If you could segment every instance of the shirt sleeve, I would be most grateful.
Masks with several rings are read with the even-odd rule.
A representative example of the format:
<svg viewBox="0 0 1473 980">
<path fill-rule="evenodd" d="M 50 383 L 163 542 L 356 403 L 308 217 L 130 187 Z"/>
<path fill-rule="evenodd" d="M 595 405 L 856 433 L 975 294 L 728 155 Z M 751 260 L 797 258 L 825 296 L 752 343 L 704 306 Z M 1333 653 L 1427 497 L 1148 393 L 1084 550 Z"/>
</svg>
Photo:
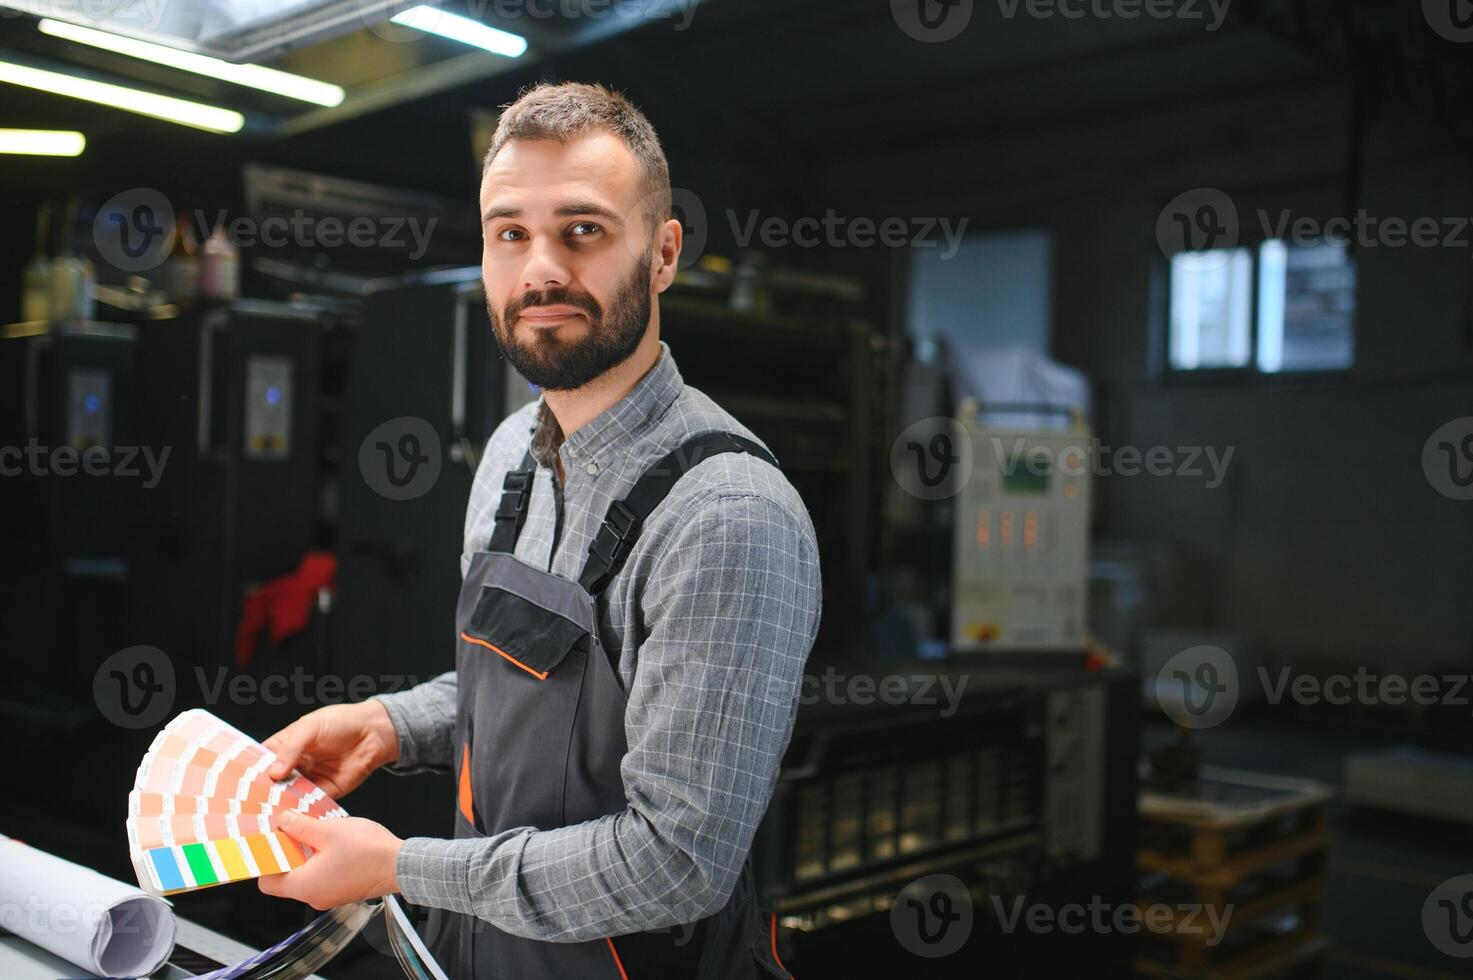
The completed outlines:
<svg viewBox="0 0 1473 980">
<path fill-rule="evenodd" d="M 758 495 L 717 494 L 706 498 L 664 548 L 640 598 L 649 631 L 641 645 L 624 720 L 629 750 L 620 766 L 627 804 L 620 813 L 558 829 L 515 828 L 486 838 L 451 840 L 411 837 L 401 848 L 396 867 L 400 890 L 409 902 L 474 915 L 511 934 L 547 941 L 583 941 L 688 923 L 720 911 L 735 888 L 757 827 L 768 805 L 796 715 L 803 669 L 819 625 L 820 585 L 816 540 L 806 512 L 795 515 L 775 501 Z"/>
<path fill-rule="evenodd" d="M 457 676 L 455 671 L 449 671 L 406 691 L 376 695 L 374 699 L 383 704 L 391 719 L 398 739 L 399 756 L 396 762 L 384 767 L 385 771 L 397 775 L 450 770 L 454 762 L 453 740 L 457 706 Z"/>
</svg>

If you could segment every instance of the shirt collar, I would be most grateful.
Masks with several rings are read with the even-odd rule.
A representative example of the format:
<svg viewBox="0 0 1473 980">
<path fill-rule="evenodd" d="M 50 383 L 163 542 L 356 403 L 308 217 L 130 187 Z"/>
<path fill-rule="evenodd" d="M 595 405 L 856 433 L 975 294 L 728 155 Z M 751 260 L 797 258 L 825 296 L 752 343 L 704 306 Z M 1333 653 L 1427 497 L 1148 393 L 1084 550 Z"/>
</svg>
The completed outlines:
<svg viewBox="0 0 1473 980">
<path fill-rule="evenodd" d="M 682 389 L 683 381 L 666 342 L 661 339 L 656 362 L 624 397 L 561 441 L 558 447 L 558 422 L 542 397 L 539 401 L 532 441 L 533 447 L 545 447 L 542 452 L 533 451 L 543 465 L 551 466 L 550 449 L 566 450 L 568 456 L 585 462 L 598 462 L 600 456 L 646 429 L 665 413 Z"/>
</svg>

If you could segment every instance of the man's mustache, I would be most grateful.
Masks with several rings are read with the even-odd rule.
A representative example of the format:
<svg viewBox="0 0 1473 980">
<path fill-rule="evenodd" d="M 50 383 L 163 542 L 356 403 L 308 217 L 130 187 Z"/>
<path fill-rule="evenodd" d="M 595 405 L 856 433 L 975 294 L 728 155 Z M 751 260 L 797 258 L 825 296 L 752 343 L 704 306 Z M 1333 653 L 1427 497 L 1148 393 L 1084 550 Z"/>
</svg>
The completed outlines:
<svg viewBox="0 0 1473 980">
<path fill-rule="evenodd" d="M 510 324 L 514 318 L 527 308 L 543 306 L 564 305 L 576 307 L 588 315 L 591 322 L 597 323 L 602 315 L 601 307 L 593 297 L 585 293 L 576 293 L 566 289 L 553 289 L 528 292 L 508 303 L 504 312 L 504 322 Z"/>
</svg>

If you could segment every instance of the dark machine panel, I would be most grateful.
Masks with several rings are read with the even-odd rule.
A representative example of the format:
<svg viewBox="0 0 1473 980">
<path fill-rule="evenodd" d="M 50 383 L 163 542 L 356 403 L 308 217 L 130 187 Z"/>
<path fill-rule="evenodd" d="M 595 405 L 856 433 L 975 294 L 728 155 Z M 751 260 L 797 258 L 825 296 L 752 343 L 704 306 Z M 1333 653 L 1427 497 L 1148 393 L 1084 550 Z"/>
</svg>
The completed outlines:
<svg viewBox="0 0 1473 980">
<path fill-rule="evenodd" d="M 1093 898 L 1114 908 L 1131 901 L 1134 869 L 1137 726 L 1133 675 L 1001 671 L 954 661 L 942 665 L 888 661 L 870 668 L 850 664 L 844 676 L 888 680 L 890 693 L 883 704 L 838 703 L 823 695 L 823 674 L 812 674 L 782 775 L 753 852 L 760 891 L 793 937 L 783 957 L 796 975 L 837 978 L 914 970 L 916 957 L 892 936 L 891 910 L 908 885 L 934 875 L 953 876 L 968 893 L 971 921 L 965 946 L 927 964 L 927 977 L 1024 977 L 1052 975 L 1036 964 L 1094 963 L 1097 976 L 1127 976 L 1132 948 L 1127 935 L 1041 935 L 1006 925 L 1015 904 L 1088 905 Z M 963 696 L 946 706 L 936 694 L 941 675 Z"/>
<path fill-rule="evenodd" d="M 138 541 L 139 587 L 135 606 L 137 642 L 158 646 L 180 667 L 220 668 L 233 662 L 234 635 L 247 589 L 292 571 L 312 546 L 318 511 L 318 426 L 320 323 L 314 312 L 276 303 L 241 299 L 232 305 L 150 325 L 143 335 L 140 364 L 144 378 L 142 425 L 147 440 L 173 449 L 163 481 L 143 499 Z"/>
<path fill-rule="evenodd" d="M 486 441 L 506 414 L 508 373 L 497 349 L 482 299 L 479 269 L 463 269 L 383 281 L 364 297 L 363 316 L 346 389 L 344 455 L 340 484 L 339 569 L 331 662 L 335 675 L 370 678 L 376 691 L 410 686 L 455 667 L 454 612 L 458 592 L 465 511 L 475 470 Z M 443 785 L 406 793 L 400 780 L 373 780 L 354 793 L 354 811 L 388 821 L 401 833 L 448 834 L 452 788 L 446 777 Z"/>
<path fill-rule="evenodd" d="M 0 464 L 0 523 L 7 552 L 23 559 L 6 564 L 0 584 L 0 638 L 11 680 L 6 698 L 25 704 L 40 696 L 80 705 L 91 699 L 91 676 L 97 665 L 127 639 L 128 531 L 147 470 L 139 458 L 134 418 L 136 330 L 126 325 L 80 321 L 35 331 L 36 324 L 20 325 L 0 339 L 0 446 L 6 449 Z"/>
</svg>

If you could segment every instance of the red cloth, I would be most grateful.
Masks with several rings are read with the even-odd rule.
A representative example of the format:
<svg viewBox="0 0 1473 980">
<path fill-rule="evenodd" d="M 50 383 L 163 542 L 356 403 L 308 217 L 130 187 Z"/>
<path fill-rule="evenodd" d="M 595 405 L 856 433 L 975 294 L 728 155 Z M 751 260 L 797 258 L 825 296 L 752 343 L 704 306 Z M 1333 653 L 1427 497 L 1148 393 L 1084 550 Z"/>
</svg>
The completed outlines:
<svg viewBox="0 0 1473 980">
<path fill-rule="evenodd" d="M 235 663 L 241 669 L 249 667 L 261 631 L 268 626 L 272 648 L 279 647 L 284 640 L 305 630 L 321 588 L 334 589 L 337 558 L 329 552 L 306 552 L 296 569 L 249 592 L 244 599 L 242 615 L 235 637 Z"/>
</svg>

